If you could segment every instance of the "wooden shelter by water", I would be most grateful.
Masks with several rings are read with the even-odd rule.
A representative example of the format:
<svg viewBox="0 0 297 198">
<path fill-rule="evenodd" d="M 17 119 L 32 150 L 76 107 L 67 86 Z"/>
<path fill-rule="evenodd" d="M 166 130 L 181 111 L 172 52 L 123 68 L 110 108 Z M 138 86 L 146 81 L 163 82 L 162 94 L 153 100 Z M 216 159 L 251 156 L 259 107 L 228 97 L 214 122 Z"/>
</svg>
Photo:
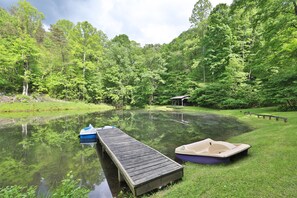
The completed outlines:
<svg viewBox="0 0 297 198">
<path fill-rule="evenodd" d="M 171 98 L 172 104 L 172 105 L 179 106 L 186 106 L 188 103 L 188 99 L 191 97 L 188 95 L 184 95 L 182 96 L 176 96 Z"/>
</svg>

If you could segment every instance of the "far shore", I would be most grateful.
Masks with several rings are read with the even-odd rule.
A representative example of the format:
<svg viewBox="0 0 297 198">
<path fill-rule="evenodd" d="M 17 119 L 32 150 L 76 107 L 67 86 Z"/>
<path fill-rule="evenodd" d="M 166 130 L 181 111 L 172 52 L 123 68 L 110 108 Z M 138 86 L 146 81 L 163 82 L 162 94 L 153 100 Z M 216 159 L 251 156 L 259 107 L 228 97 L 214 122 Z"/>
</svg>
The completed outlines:
<svg viewBox="0 0 297 198">
<path fill-rule="evenodd" d="M 45 120 L 67 116 L 82 114 L 94 112 L 98 112 L 112 110 L 113 108 L 112 106 L 104 104 L 91 104 L 80 102 L 71 102 L 58 100 L 44 101 L 28 101 L 22 102 L 18 101 L 16 102 L 8 101 L 4 102 L 3 99 L 0 103 L 0 126 L 18 123 L 26 123 L 39 122 Z"/>
</svg>

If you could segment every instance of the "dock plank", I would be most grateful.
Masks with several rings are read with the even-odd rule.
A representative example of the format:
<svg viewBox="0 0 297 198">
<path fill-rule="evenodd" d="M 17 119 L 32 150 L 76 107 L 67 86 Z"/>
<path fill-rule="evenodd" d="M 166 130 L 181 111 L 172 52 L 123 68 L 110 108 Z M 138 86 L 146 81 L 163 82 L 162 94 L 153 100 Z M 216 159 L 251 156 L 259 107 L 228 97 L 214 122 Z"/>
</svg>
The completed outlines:
<svg viewBox="0 0 297 198">
<path fill-rule="evenodd" d="M 134 195 L 137 196 L 145 193 L 176 180 L 183 178 L 183 167 L 171 159 L 152 148 L 138 141 L 117 128 L 97 130 L 98 139 L 103 148 L 108 154 L 118 169 L 119 175 L 119 179 L 123 177 Z"/>
<path fill-rule="evenodd" d="M 137 166 L 141 166 L 150 163 L 148 162 L 152 163 L 156 161 L 159 161 L 163 159 L 164 158 L 158 157 L 158 158 L 151 156 L 149 157 L 140 159 L 128 160 L 123 162 L 123 167 L 124 165 L 125 169 L 129 169 L 129 168 Z"/>
<path fill-rule="evenodd" d="M 131 172 L 130 176 L 134 178 L 137 178 L 137 176 L 142 177 L 145 175 L 151 175 L 157 172 L 154 170 L 156 170 L 160 171 L 159 170 L 167 169 L 171 170 L 169 169 L 175 166 L 169 163 L 162 163 L 164 164 L 159 164 L 152 166 L 146 168 L 141 170 L 138 170 Z M 159 172 L 156 173 L 159 174 Z"/>
<path fill-rule="evenodd" d="M 169 163 L 171 162 L 166 159 L 164 159 L 160 160 L 154 161 L 150 163 L 146 163 L 141 165 L 136 165 L 128 167 L 126 167 L 124 168 L 128 171 L 127 172 L 135 173 L 137 171 L 145 169 L 152 167 L 161 165 L 162 164 Z"/>
</svg>

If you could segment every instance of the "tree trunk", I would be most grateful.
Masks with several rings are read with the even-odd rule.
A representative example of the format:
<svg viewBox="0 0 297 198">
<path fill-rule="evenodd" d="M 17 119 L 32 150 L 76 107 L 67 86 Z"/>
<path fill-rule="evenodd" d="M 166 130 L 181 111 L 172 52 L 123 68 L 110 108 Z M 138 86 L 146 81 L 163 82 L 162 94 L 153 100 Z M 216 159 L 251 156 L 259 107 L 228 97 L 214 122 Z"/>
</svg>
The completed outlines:
<svg viewBox="0 0 297 198">
<path fill-rule="evenodd" d="M 22 95 L 24 95 L 28 96 L 28 91 L 29 85 L 28 87 L 28 83 L 24 78 L 23 85 L 23 90 Z"/>
<path fill-rule="evenodd" d="M 153 98 L 153 94 L 152 93 L 149 97 L 149 105 L 152 105 Z"/>
<path fill-rule="evenodd" d="M 23 85 L 23 90 L 22 95 L 24 95 L 28 96 L 28 94 L 29 84 L 28 86 L 29 78 L 28 74 L 29 68 L 29 64 L 27 60 L 24 64 L 24 70 Z"/>
<path fill-rule="evenodd" d="M 85 82 L 85 78 L 86 66 L 85 64 L 86 60 L 86 52 L 84 52 L 83 57 L 83 79 Z M 83 90 L 82 96 L 82 100 L 86 99 L 85 98 L 85 94 Z"/>
<path fill-rule="evenodd" d="M 296 17 L 297 15 L 297 5 L 296 1 L 293 2 L 295 13 Z"/>
<path fill-rule="evenodd" d="M 206 80 L 206 73 L 205 64 L 203 64 L 203 81 L 205 84 Z M 205 56 L 205 46 L 203 46 L 203 56 Z"/>
<path fill-rule="evenodd" d="M 85 80 L 85 74 L 86 68 L 85 64 L 86 58 L 86 54 L 84 51 L 83 58 L 83 77 Z"/>
</svg>

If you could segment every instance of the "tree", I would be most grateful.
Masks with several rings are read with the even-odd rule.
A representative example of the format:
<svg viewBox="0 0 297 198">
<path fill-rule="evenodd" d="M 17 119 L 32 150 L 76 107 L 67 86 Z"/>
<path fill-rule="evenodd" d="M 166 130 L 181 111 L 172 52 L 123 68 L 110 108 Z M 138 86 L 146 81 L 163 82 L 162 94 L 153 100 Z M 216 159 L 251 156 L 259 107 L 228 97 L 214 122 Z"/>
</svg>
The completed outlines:
<svg viewBox="0 0 297 198">
<path fill-rule="evenodd" d="M 14 50 L 20 53 L 16 54 L 18 60 L 17 65 L 19 64 L 22 68 L 23 72 L 22 79 L 23 77 L 23 90 L 22 94 L 24 95 L 28 95 L 29 89 L 29 82 L 31 81 L 32 77 L 32 73 L 36 67 L 35 63 L 38 56 L 39 51 L 36 45 L 36 41 L 30 37 L 26 35 L 22 35 L 21 38 L 17 38 L 15 41 Z"/>
<path fill-rule="evenodd" d="M 143 106 L 146 104 L 152 105 L 154 103 L 156 92 L 159 86 L 160 85 L 165 83 L 165 82 L 162 77 L 164 74 L 166 70 L 165 65 L 165 61 L 162 57 L 160 50 L 161 46 L 159 45 L 146 45 L 143 49 L 144 59 L 142 64 L 139 69 L 136 81 L 136 85 L 134 97 L 133 102 L 134 100 L 134 105 L 139 106 Z"/>
<path fill-rule="evenodd" d="M 225 70 L 226 65 L 228 65 L 229 57 L 232 52 L 232 45 L 233 41 L 231 28 L 229 26 L 229 7 L 225 4 L 218 4 L 214 9 L 211 14 L 209 18 L 209 25 L 203 42 L 206 47 L 206 50 L 204 58 L 202 61 L 202 66 L 203 64 L 207 68 L 210 75 L 207 79 L 210 81 L 217 81 Z"/>
<path fill-rule="evenodd" d="M 212 6 L 209 0 L 198 0 L 195 4 L 193 10 L 192 9 L 192 14 L 189 20 L 193 27 L 197 26 L 208 17 L 212 9 Z"/>
<path fill-rule="evenodd" d="M 138 94 L 135 91 L 135 85 L 139 69 L 141 62 L 142 52 L 139 44 L 133 41 L 130 41 L 127 35 L 119 35 L 112 39 L 108 46 L 108 49 L 106 49 L 103 71 L 103 79 L 105 90 L 105 101 L 113 104 L 119 108 L 123 107 L 124 105 L 137 103 L 133 94 Z"/>
<path fill-rule="evenodd" d="M 295 3 L 297 2 L 292 0 L 284 1 L 279 0 L 275 1 L 270 0 L 268 1 L 259 0 L 257 5 L 258 9 L 253 21 L 254 28 L 259 32 L 261 32 L 257 38 L 254 46 L 252 49 L 255 54 L 251 60 L 249 65 L 253 69 L 255 77 L 261 80 L 263 87 L 262 93 L 265 97 L 264 102 L 267 105 L 271 105 L 280 104 L 289 108 L 294 109 L 296 105 L 296 101 L 294 99 L 296 87 L 295 84 L 295 78 L 290 75 L 297 75 L 296 70 L 296 64 L 297 60 L 296 57 L 297 48 L 296 41 L 297 17 L 295 13 Z M 282 92 L 286 90 L 286 93 Z"/>
<path fill-rule="evenodd" d="M 29 3 L 26 1 L 21 0 L 18 2 L 18 6 L 13 7 L 11 11 L 13 15 L 17 20 L 18 33 L 18 37 L 15 41 L 15 45 L 12 47 L 15 51 L 18 58 L 17 64 L 22 65 L 23 75 L 22 73 L 23 83 L 23 92 L 22 90 L 23 95 L 28 95 L 29 87 L 29 83 L 32 78 L 33 66 L 37 66 L 33 64 L 35 64 L 38 53 L 38 48 L 36 44 L 36 38 L 38 37 L 38 33 L 42 27 L 42 21 L 45 16 Z"/>
<path fill-rule="evenodd" d="M 199 0 L 194 6 L 193 11 L 192 9 L 192 14 L 189 20 L 191 21 L 192 27 L 196 27 L 197 32 L 198 34 L 202 41 L 204 40 L 206 30 L 208 25 L 208 21 L 207 19 L 212 10 L 212 6 L 209 0 Z M 203 81 L 204 82 L 206 82 L 206 66 L 200 61 L 197 60 L 201 58 L 196 57 L 196 58 L 195 62 L 193 66 L 199 70 L 202 69 Z M 202 43 L 200 43 L 201 49 L 201 53 L 199 54 L 205 55 L 205 45 Z M 198 69 L 197 67 L 200 63 L 200 67 Z"/>
<path fill-rule="evenodd" d="M 28 2 L 24 1 L 19 1 L 18 6 L 12 8 L 12 15 L 10 15 L 1 9 L 1 37 L 3 38 L 0 43 L 3 53 L 3 55 L 0 61 L 4 63 L 4 67 L 3 72 L 10 75 L 16 77 L 7 77 L 3 78 L 8 80 L 8 79 L 13 81 L 2 81 L 2 84 L 5 84 L 5 82 L 9 82 L 9 84 L 15 83 L 19 83 L 21 78 L 23 86 L 22 91 L 23 95 L 28 95 L 29 89 L 29 84 L 31 81 L 35 71 L 37 70 L 38 47 L 36 41 L 34 37 L 41 26 L 41 22 L 43 14 L 38 12 L 36 8 L 32 7 Z M 15 85 L 15 91 L 19 91 L 19 86 Z"/>
<path fill-rule="evenodd" d="M 69 41 L 70 37 L 70 33 L 71 33 L 74 27 L 74 25 L 71 21 L 65 20 L 58 20 L 56 24 L 52 25 L 50 30 L 51 34 L 50 36 L 58 49 L 59 47 L 59 51 L 62 62 L 64 64 L 63 67 L 69 62 L 70 50 Z"/>
<path fill-rule="evenodd" d="M 95 28 L 89 23 L 85 21 L 86 22 L 79 22 L 73 29 L 70 33 L 69 38 L 69 42 L 71 50 L 71 54 L 73 58 L 73 62 L 72 62 L 76 75 L 77 76 L 71 76 L 75 78 L 74 82 L 75 88 L 78 94 L 77 99 L 84 100 L 89 100 L 88 91 L 87 87 L 93 85 L 88 83 L 88 79 L 90 79 L 94 76 L 100 75 L 99 68 L 102 61 L 103 53 L 103 47 L 105 36 L 101 31 L 99 31 Z"/>
<path fill-rule="evenodd" d="M 197 28 L 191 28 L 183 33 L 177 38 L 170 43 L 161 46 L 160 52 L 164 61 L 164 69 L 166 69 L 166 72 L 162 72 L 160 76 L 163 83 L 159 83 L 154 98 L 154 103 L 159 104 L 166 104 L 170 103 L 170 98 L 174 96 L 188 94 L 194 89 L 197 79 L 198 79 L 196 69 L 195 63 L 201 55 L 201 48 L 200 35 L 196 32 L 198 32 Z"/>
<path fill-rule="evenodd" d="M 36 39 L 36 38 L 38 32 L 42 26 L 42 21 L 44 17 L 43 13 L 40 12 L 28 2 L 25 0 L 19 0 L 17 6 L 12 7 L 11 12 L 17 19 L 18 21 L 18 25 L 19 29 L 23 34 L 27 34 L 31 37 Z"/>
<path fill-rule="evenodd" d="M 60 20 L 53 24 L 52 24 L 49 30 L 46 34 L 45 38 L 40 48 L 41 48 L 40 67 L 41 67 L 40 72 L 35 78 L 34 86 L 35 90 L 41 93 L 48 93 L 52 97 L 69 100 L 74 98 L 72 91 L 70 89 L 72 86 L 70 80 L 72 79 L 71 75 L 73 75 L 73 69 L 71 68 L 72 64 L 71 65 L 72 58 L 70 53 L 70 49 L 69 38 L 70 33 L 74 27 L 73 23 L 67 20 Z"/>
<path fill-rule="evenodd" d="M 19 77 L 15 72 L 15 65 L 17 61 L 15 54 L 11 49 L 12 48 L 12 44 L 17 36 L 18 32 L 17 31 L 17 21 L 15 17 L 11 16 L 8 12 L 3 9 L 0 8 L 0 66 L 0 84 L 1 92 L 13 92 L 18 90 L 18 86 L 16 86 L 19 82 Z"/>
</svg>

